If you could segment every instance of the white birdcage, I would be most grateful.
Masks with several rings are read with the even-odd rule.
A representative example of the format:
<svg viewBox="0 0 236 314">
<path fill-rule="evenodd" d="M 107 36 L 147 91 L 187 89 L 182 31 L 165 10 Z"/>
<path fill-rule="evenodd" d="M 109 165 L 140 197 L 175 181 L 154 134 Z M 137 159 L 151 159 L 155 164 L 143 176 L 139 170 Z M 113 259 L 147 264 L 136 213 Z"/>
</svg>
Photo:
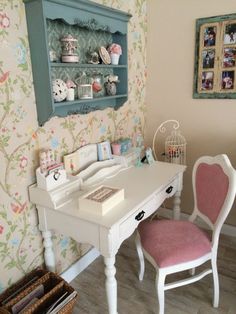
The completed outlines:
<svg viewBox="0 0 236 314">
<path fill-rule="evenodd" d="M 165 146 L 165 161 L 172 163 L 181 164 L 185 164 L 186 162 L 186 141 L 184 137 L 180 134 L 180 131 L 172 131 L 170 135 L 166 137 Z"/>
<path fill-rule="evenodd" d="M 172 124 L 173 128 L 170 135 L 166 137 L 165 142 L 165 153 L 164 151 L 165 161 L 167 162 L 179 164 L 186 164 L 186 141 L 183 135 L 181 135 L 179 128 L 179 122 L 176 120 L 167 120 L 161 124 L 157 129 L 154 135 L 152 149 L 153 147 L 153 153 L 156 160 L 157 160 L 156 148 L 155 143 L 158 133 L 165 133 L 166 131 L 166 125 L 173 123 Z"/>
</svg>

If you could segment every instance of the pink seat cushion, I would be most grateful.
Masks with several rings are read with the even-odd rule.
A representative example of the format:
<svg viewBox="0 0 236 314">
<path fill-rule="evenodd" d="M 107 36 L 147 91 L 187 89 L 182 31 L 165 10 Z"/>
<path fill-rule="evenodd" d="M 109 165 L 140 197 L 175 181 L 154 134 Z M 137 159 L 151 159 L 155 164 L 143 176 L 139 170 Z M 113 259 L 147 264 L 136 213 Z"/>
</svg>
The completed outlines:
<svg viewBox="0 0 236 314">
<path fill-rule="evenodd" d="M 151 255 L 156 262 L 159 268 L 166 267 L 190 261 L 198 258 L 210 252 L 211 252 L 211 243 L 207 234 L 192 223 L 188 221 L 164 220 L 156 220 L 152 221 L 144 221 L 139 225 L 138 229 L 141 239 L 142 245 L 145 251 Z"/>
</svg>

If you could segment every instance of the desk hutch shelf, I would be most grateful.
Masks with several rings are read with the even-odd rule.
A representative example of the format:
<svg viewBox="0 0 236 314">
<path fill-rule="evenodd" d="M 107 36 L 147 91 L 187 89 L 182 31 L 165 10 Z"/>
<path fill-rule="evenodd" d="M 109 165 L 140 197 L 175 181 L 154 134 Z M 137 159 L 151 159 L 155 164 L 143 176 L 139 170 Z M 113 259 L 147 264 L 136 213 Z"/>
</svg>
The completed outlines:
<svg viewBox="0 0 236 314">
<path fill-rule="evenodd" d="M 104 6 L 100 5 L 88 0 L 24 0 L 26 12 L 33 76 L 35 90 L 38 121 L 41 126 L 53 116 L 60 116 L 64 117 L 73 113 L 85 114 L 94 110 L 100 110 L 110 107 L 117 109 L 128 99 L 128 71 L 127 38 L 127 26 L 131 15 L 127 13 Z M 87 75 L 91 75 L 98 73 L 105 77 L 106 75 L 113 74 L 118 76 L 120 81 L 117 86 L 117 92 L 115 96 L 107 96 L 105 90 L 96 97 L 84 100 L 77 98 L 73 101 L 54 102 L 52 91 L 52 81 L 55 79 L 61 79 L 65 81 L 68 79 L 74 80 L 80 76 L 85 71 Z M 122 46 L 122 54 L 120 57 L 119 65 L 93 64 L 89 64 L 87 56 L 89 50 L 96 51 L 101 47 L 106 47 L 112 43 L 116 43 Z M 63 36 L 70 34 L 78 40 L 78 47 L 79 63 L 62 63 L 60 60 L 61 49 L 60 40 Z M 50 62 L 49 53 L 50 50 L 55 51 L 59 56 L 58 62 Z"/>
</svg>

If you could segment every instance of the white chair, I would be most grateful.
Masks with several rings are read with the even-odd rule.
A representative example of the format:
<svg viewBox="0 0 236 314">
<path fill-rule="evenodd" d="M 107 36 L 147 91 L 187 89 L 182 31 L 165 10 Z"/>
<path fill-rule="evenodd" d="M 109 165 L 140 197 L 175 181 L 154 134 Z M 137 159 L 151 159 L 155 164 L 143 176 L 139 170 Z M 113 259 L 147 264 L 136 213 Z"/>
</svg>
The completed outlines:
<svg viewBox="0 0 236 314">
<path fill-rule="evenodd" d="M 156 286 L 159 304 L 159 314 L 164 314 L 164 295 L 165 291 L 171 289 L 198 281 L 207 275 L 213 272 L 214 291 L 213 306 L 218 308 L 219 302 L 219 283 L 217 267 L 217 254 L 220 231 L 234 201 L 236 189 L 236 175 L 235 171 L 226 155 L 219 155 L 215 157 L 202 157 L 197 160 L 194 166 L 192 175 L 194 195 L 194 209 L 189 221 L 165 220 L 161 220 L 143 221 L 138 228 L 136 240 L 136 246 L 140 262 L 139 280 L 143 280 L 144 270 L 144 255 L 155 268 L 157 272 L 156 277 Z M 191 277 L 171 283 L 165 284 L 165 279 L 167 275 L 186 270 L 190 270 Z M 210 236 L 196 225 L 192 223 L 198 216 L 209 226 L 212 231 L 212 235 Z M 195 268 L 209 260 L 211 261 L 211 267 L 195 275 Z"/>
</svg>

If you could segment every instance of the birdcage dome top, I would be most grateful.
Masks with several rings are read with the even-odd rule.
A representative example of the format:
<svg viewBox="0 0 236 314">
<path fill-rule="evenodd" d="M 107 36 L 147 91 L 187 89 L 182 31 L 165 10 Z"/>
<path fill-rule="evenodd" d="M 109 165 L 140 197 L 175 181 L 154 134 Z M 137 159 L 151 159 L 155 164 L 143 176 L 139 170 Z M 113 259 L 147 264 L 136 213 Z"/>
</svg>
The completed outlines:
<svg viewBox="0 0 236 314">
<path fill-rule="evenodd" d="M 175 130 L 173 131 L 172 131 L 170 135 L 166 137 L 166 143 L 174 145 L 185 145 L 186 143 L 185 137 L 181 134 L 179 130 Z"/>
</svg>

